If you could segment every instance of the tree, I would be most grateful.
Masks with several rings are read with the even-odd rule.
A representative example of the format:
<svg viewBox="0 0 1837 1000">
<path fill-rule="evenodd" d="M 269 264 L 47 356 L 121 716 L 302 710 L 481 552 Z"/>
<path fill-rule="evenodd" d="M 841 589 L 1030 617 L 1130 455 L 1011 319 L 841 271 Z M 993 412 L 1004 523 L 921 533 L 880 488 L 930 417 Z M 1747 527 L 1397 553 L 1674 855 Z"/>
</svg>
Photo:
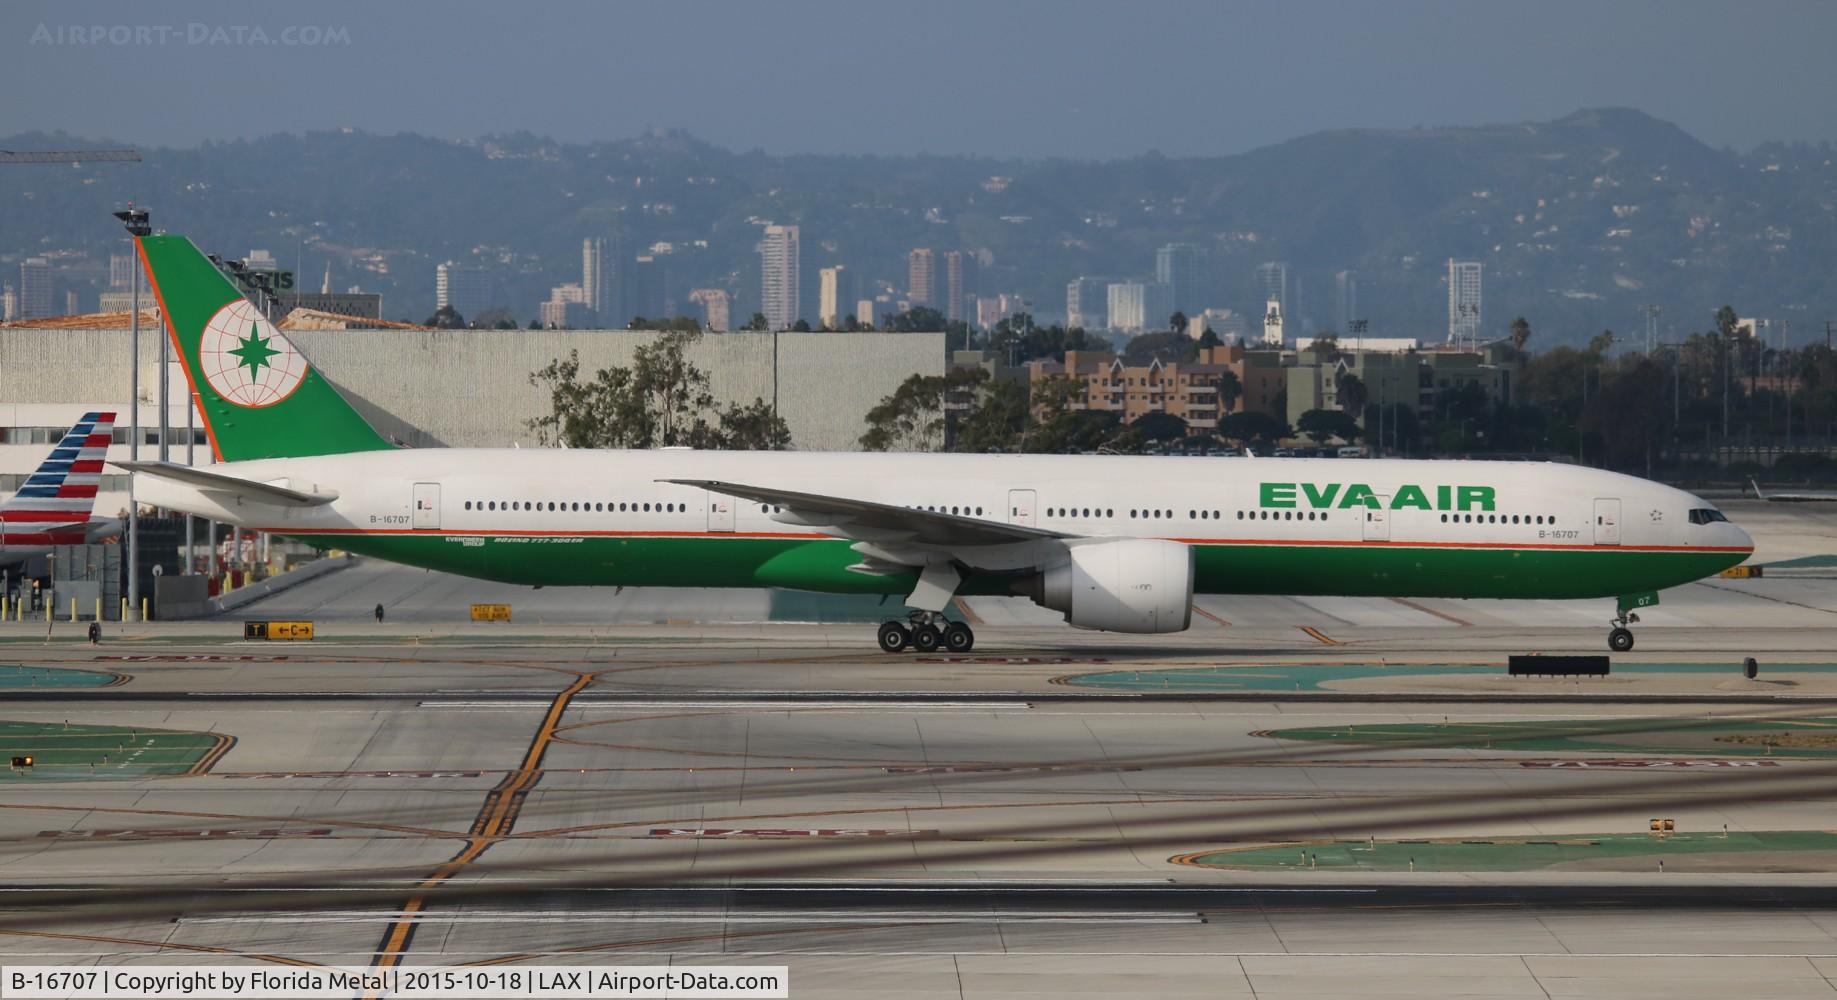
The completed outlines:
<svg viewBox="0 0 1837 1000">
<path fill-rule="evenodd" d="M 1095 450 L 1109 440 L 1120 423 L 1114 412 L 1084 408 L 1080 405 L 1087 397 L 1087 384 L 1084 380 L 1064 375 L 1051 375 L 1035 381 L 1030 387 L 1035 419 L 1023 442 L 1023 450 L 1036 453 L 1066 453 Z"/>
<path fill-rule="evenodd" d="M 790 328 L 792 332 L 812 332 L 809 323 L 804 318 L 799 318 L 794 322 Z"/>
<path fill-rule="evenodd" d="M 881 328 L 888 332 L 944 332 L 949 324 L 943 313 L 936 309 L 923 306 L 918 306 L 887 317 Z"/>
<path fill-rule="evenodd" d="M 472 318 L 472 327 L 479 329 L 517 329 L 517 324 L 509 311 L 502 307 L 493 307 L 482 310 Z"/>
<path fill-rule="evenodd" d="M 771 405 L 758 396 L 752 403 L 747 405 L 733 403 L 720 413 L 717 433 L 711 442 L 697 445 L 730 450 L 787 450 L 791 444 L 788 426 Z"/>
<path fill-rule="evenodd" d="M 1513 320 L 1510 326 L 1510 341 L 1514 349 L 1522 353 L 1532 334 L 1530 325 L 1523 315 Z"/>
<path fill-rule="evenodd" d="M 859 439 L 861 446 L 870 451 L 928 452 L 942 450 L 946 445 L 947 407 L 953 393 L 967 384 L 987 378 L 986 371 L 978 369 L 954 369 L 942 376 L 912 375 L 866 414 L 868 429 Z"/>
<path fill-rule="evenodd" d="M 438 307 L 434 314 L 420 325 L 442 329 L 466 329 L 466 323 L 463 317 L 451 304 Z"/>
<path fill-rule="evenodd" d="M 1356 419 L 1347 413 L 1339 410 L 1312 409 L 1303 413 L 1297 420 L 1296 430 L 1310 438 L 1318 445 L 1324 445 L 1329 439 L 1337 438 L 1349 444 L 1359 436 L 1359 429 Z"/>
<path fill-rule="evenodd" d="M 540 319 L 532 318 L 529 323 L 527 328 L 531 330 L 538 330 L 543 328 Z"/>
<path fill-rule="evenodd" d="M 1161 411 L 1149 411 L 1130 423 L 1129 427 L 1137 432 L 1144 440 L 1157 443 L 1183 439 L 1189 435 L 1190 429 L 1186 421 L 1177 415 Z"/>
<path fill-rule="evenodd" d="M 1235 410 L 1237 401 L 1243 394 L 1243 384 L 1235 372 L 1229 369 L 1225 369 L 1218 374 L 1217 390 L 1221 412 L 1228 413 Z"/>
<path fill-rule="evenodd" d="M 1182 336 L 1186 336 L 1189 326 L 1189 319 L 1183 311 L 1175 311 L 1170 317 L 1169 326 L 1171 331 Z"/>
<path fill-rule="evenodd" d="M 1242 446 L 1257 442 L 1271 444 L 1289 436 L 1291 432 L 1286 423 L 1261 411 L 1252 410 L 1225 415 L 1219 420 L 1218 428 L 1219 436 Z"/>
<path fill-rule="evenodd" d="M 953 446 L 954 450 L 974 453 L 1013 450 L 1027 430 L 1030 417 L 1028 393 L 1024 384 L 1003 377 L 984 381 L 974 406 L 960 415 L 955 431 Z"/>
<path fill-rule="evenodd" d="M 769 323 L 763 313 L 755 312 L 747 322 L 743 325 L 742 330 L 749 331 L 769 331 Z"/>
<path fill-rule="evenodd" d="M 687 333 L 700 333 L 702 328 L 698 319 L 691 316 L 681 316 L 664 319 L 651 319 L 641 315 L 633 315 L 626 328 L 632 330 L 677 331 Z"/>
<path fill-rule="evenodd" d="M 1343 355 L 1336 334 L 1324 333 L 1313 339 L 1307 350 L 1316 356 L 1317 363 L 1324 365 L 1336 363 Z"/>
<path fill-rule="evenodd" d="M 1336 393 L 1341 411 L 1349 415 L 1363 413 L 1369 397 L 1368 388 L 1363 380 L 1348 370 L 1339 370 L 1336 376 Z"/>
<path fill-rule="evenodd" d="M 1195 340 L 1182 334 L 1168 331 L 1143 334 L 1131 339 L 1124 349 L 1122 356 L 1126 365 L 1137 366 L 1146 365 L 1157 359 L 1167 363 L 1187 363 L 1196 359 L 1199 346 Z"/>
<path fill-rule="evenodd" d="M 1222 346 L 1222 340 L 1217 333 L 1207 326 L 1197 341 L 1197 346 L 1202 349 L 1213 348 Z"/>
<path fill-rule="evenodd" d="M 1028 361 L 1045 359 L 1062 361 L 1067 350 L 1092 351 L 1111 351 L 1109 343 L 1078 328 L 1066 329 L 1057 325 L 1043 328 L 1035 326 L 1030 314 L 1018 313 L 996 323 L 986 338 L 985 349 L 993 356 L 1005 362 L 1018 365 Z"/>
<path fill-rule="evenodd" d="M 527 422 L 543 442 L 583 448 L 645 448 L 679 446 L 715 448 L 780 448 L 789 444 L 788 426 L 761 399 L 748 406 L 731 405 L 709 422 L 716 403 L 708 388 L 708 375 L 687 359 L 686 348 L 701 337 L 700 333 L 674 329 L 634 351 L 632 366 L 615 366 L 597 371 L 591 380 L 582 380 L 578 350 L 529 376 L 532 385 L 547 385 L 551 396 L 551 414 Z"/>
</svg>

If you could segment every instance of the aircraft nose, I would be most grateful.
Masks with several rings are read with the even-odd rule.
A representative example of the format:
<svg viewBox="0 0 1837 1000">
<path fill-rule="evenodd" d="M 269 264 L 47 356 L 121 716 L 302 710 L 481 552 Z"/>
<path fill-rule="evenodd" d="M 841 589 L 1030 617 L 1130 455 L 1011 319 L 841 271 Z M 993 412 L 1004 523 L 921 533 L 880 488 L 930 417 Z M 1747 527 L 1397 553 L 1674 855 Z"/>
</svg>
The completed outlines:
<svg viewBox="0 0 1837 1000">
<path fill-rule="evenodd" d="M 1754 542 L 1751 535 L 1739 525 L 1729 522 L 1727 525 L 1733 538 L 1732 545 L 1745 548 L 1751 551 L 1754 547 Z"/>
</svg>

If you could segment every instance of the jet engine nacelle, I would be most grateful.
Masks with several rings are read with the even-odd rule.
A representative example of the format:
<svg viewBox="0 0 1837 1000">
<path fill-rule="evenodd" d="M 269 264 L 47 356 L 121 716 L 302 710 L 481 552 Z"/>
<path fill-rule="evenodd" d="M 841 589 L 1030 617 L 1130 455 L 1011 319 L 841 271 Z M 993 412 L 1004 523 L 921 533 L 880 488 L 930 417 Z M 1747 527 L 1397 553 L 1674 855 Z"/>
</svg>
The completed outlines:
<svg viewBox="0 0 1837 1000">
<path fill-rule="evenodd" d="M 1063 613 L 1067 622 L 1075 627 L 1129 633 L 1163 633 L 1183 631 L 1190 626 L 1194 574 L 1192 547 L 1178 542 L 1147 539 L 1126 539 L 1072 545 L 1064 558 L 1053 563 L 1031 581 L 1030 595 L 1037 604 Z"/>
</svg>

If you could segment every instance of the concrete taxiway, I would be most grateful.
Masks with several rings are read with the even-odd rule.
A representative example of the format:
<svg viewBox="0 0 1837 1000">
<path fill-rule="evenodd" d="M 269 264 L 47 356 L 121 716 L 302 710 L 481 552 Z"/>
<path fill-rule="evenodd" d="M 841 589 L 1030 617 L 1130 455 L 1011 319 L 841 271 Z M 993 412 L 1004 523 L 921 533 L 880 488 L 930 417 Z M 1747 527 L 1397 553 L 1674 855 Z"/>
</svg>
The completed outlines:
<svg viewBox="0 0 1837 1000">
<path fill-rule="evenodd" d="M 1826 840 L 1837 789 L 1837 586 L 1815 574 L 1714 581 L 1668 592 L 1607 680 L 1504 679 L 1509 652 L 1597 651 L 1607 610 L 1597 605 L 1202 597 L 1191 633 L 1134 639 L 1074 633 L 1013 601 L 966 601 L 980 640 L 970 656 L 887 657 L 872 648 L 873 603 L 720 592 L 528 592 L 362 562 L 251 607 L 250 616 L 315 619 L 313 643 L 243 643 L 237 619 L 114 630 L 98 648 L 42 624 L 0 626 L 0 738 L 41 761 L 0 775 L 0 961 L 399 965 L 482 963 L 789 964 L 793 997 L 1194 996 L 1803 996 L 1837 994 L 1837 853 Z M 1821 515 L 1784 516 L 1756 537 L 1792 558 L 1832 548 Z M 466 622 L 470 602 L 512 603 L 511 624 Z M 1738 673 L 1747 655 L 1763 660 L 1758 680 Z M 1648 834 L 1651 819 L 1672 820 L 1671 838 Z"/>
</svg>

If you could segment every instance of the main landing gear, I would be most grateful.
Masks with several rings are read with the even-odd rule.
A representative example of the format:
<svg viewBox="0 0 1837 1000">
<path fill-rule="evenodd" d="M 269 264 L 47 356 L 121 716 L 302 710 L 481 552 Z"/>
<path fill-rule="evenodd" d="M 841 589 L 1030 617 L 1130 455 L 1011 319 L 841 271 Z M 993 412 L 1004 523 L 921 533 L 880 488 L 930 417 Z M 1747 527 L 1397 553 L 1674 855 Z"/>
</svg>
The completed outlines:
<svg viewBox="0 0 1837 1000">
<path fill-rule="evenodd" d="M 953 653 L 966 653 L 972 649 L 975 641 L 973 632 L 967 624 L 946 620 L 943 615 L 935 612 L 913 611 L 905 624 L 893 619 L 883 623 L 878 630 L 879 645 L 886 653 L 898 653 L 913 650 L 923 653 L 934 652 L 941 647 Z"/>
<path fill-rule="evenodd" d="M 1609 633 L 1608 642 L 1610 649 L 1616 652 L 1625 652 L 1632 649 L 1634 645 L 1634 635 L 1626 626 L 1639 622 L 1637 614 L 1630 612 L 1622 612 L 1619 616 L 1612 620 L 1614 627 Z"/>
</svg>

